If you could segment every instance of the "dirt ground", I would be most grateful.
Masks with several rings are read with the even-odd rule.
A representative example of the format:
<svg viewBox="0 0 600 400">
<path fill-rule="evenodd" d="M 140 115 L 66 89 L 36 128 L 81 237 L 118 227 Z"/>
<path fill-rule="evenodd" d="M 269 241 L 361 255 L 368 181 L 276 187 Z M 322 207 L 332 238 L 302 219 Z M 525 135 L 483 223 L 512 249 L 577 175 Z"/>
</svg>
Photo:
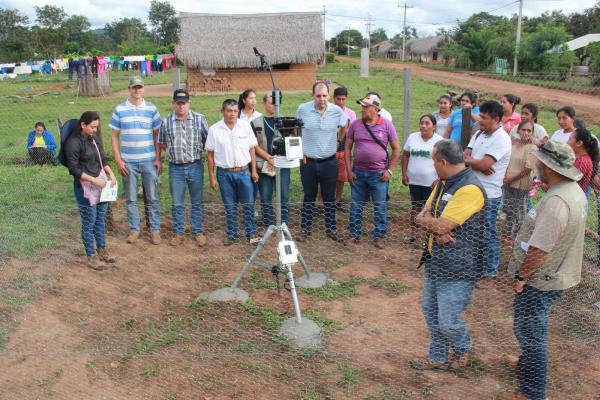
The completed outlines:
<svg viewBox="0 0 600 400">
<path fill-rule="evenodd" d="M 36 263 L 11 258 L 3 267 L 2 286 L 15 296 L 32 285 L 39 289 L 33 301 L 21 307 L 1 307 L 0 322 L 12 326 L 4 350 L 0 355 L 0 399 L 235 399 L 493 399 L 515 389 L 515 374 L 502 364 L 503 355 L 517 352 L 517 344 L 512 333 L 511 289 L 505 280 L 486 290 L 477 289 L 465 319 L 475 341 L 469 368 L 463 373 L 413 371 L 408 365 L 410 358 L 427 353 L 428 333 L 420 308 L 422 271 L 416 268 L 420 249 L 400 242 L 407 221 L 399 217 L 392 218 L 387 250 L 376 250 L 367 238 L 352 248 L 341 247 L 318 233 L 300 247 L 312 270 L 329 272 L 333 282 L 326 289 L 299 291 L 303 313 L 321 324 L 325 332 L 324 347 L 316 351 L 296 350 L 276 334 L 280 322 L 294 315 L 288 292 L 274 289 L 270 271 L 254 267 L 241 283 L 254 301 L 247 304 L 212 304 L 195 300 L 200 293 L 222 287 L 232 282 L 253 248 L 241 242 L 225 249 L 221 244 L 222 229 L 216 216 L 207 215 L 208 246 L 199 250 L 189 237 L 184 246 L 175 249 L 166 243 L 171 235 L 164 233 L 161 246 L 152 246 L 146 236 L 134 245 L 125 244 L 123 213 L 115 211 L 117 230 L 108 236 L 109 249 L 119 258 L 116 268 L 101 272 L 90 271 L 82 265 L 80 245 L 75 239 L 63 247 L 51 250 Z M 558 305 L 550 328 L 550 372 L 549 395 L 551 399 L 600 399 L 600 351 L 597 338 L 570 334 L 566 327 L 570 310 Z M 260 257 L 273 262 L 274 249 L 271 243 Z M 30 282 L 15 278 L 25 273 Z M 168 220 L 162 232 L 169 232 Z"/>
<path fill-rule="evenodd" d="M 476 88 L 490 94 L 501 96 L 506 93 L 513 93 L 521 97 L 522 102 L 534 102 L 555 109 L 559 108 L 564 105 L 570 105 L 574 107 L 579 115 L 586 120 L 595 124 L 600 124 L 600 115 L 598 111 L 600 107 L 600 97 L 552 89 L 482 77 L 466 73 L 443 71 L 428 68 L 413 64 L 402 64 L 370 60 L 370 67 L 379 67 L 391 70 L 402 70 L 407 67 L 411 69 L 413 75 L 421 79 L 464 89 L 471 89 Z M 338 56 L 338 59 L 358 63 L 356 58 Z"/>
</svg>

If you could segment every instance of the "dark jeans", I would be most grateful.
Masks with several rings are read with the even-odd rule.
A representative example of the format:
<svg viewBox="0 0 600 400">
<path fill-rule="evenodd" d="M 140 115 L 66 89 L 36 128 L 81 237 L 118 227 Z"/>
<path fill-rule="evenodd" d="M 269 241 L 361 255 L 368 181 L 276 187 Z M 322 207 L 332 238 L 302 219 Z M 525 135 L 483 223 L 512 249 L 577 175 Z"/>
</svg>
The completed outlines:
<svg viewBox="0 0 600 400">
<path fill-rule="evenodd" d="M 530 400 L 546 400 L 547 362 L 547 329 L 549 313 L 554 302 L 563 294 L 563 290 L 547 291 L 542 291 L 526 285 L 523 292 L 515 295 L 514 306 L 514 329 L 515 335 L 519 342 L 521 352 L 518 365 L 519 375 L 520 392 Z"/>
<path fill-rule="evenodd" d="M 323 199 L 325 218 L 325 228 L 326 232 L 335 232 L 337 229 L 335 215 L 336 208 L 335 201 L 335 195 L 338 172 L 338 161 L 334 156 L 332 159 L 322 162 L 310 161 L 300 166 L 301 179 L 304 193 L 301 221 L 301 228 L 303 232 L 310 232 L 316 211 L 315 202 L 319 188 Z"/>
<path fill-rule="evenodd" d="M 257 233 L 256 226 L 254 222 L 254 196 L 253 183 L 248 169 L 238 172 L 232 172 L 219 168 L 217 170 L 217 179 L 226 214 L 226 235 L 230 238 L 236 238 L 238 234 L 237 213 L 237 204 L 240 203 L 243 209 L 244 218 L 245 232 L 247 238 L 254 237 Z"/>
<path fill-rule="evenodd" d="M 83 189 L 75 183 L 74 188 L 74 195 L 79 208 L 82 226 L 81 231 L 81 236 L 87 256 L 93 255 L 97 251 L 94 247 L 94 241 L 95 239 L 97 249 L 105 249 L 105 219 L 108 206 L 107 202 L 97 204 L 91 207 L 88 201 L 83 195 Z"/>
<path fill-rule="evenodd" d="M 267 174 L 260 173 L 259 175 L 258 188 L 260 196 L 262 215 L 262 222 L 263 226 L 267 227 L 275 223 L 273 204 L 273 194 L 275 190 L 276 182 L 275 176 L 270 176 Z M 280 168 L 281 188 L 281 214 L 282 222 L 288 224 L 288 204 L 290 181 L 290 168 Z"/>
<path fill-rule="evenodd" d="M 37 147 L 33 147 L 28 149 L 28 153 L 33 164 L 40 165 L 48 164 L 49 163 L 53 163 L 54 159 L 51 151 L 45 148 Z"/>
</svg>

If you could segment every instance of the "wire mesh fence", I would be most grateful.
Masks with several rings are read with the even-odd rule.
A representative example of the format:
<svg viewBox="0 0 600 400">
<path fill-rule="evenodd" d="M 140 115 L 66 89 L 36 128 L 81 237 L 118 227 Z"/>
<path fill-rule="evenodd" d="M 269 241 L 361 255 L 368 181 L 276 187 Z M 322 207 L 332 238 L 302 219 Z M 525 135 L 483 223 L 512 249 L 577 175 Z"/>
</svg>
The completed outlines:
<svg viewBox="0 0 600 400">
<path fill-rule="evenodd" d="M 430 333 L 423 309 L 425 265 L 419 268 L 429 237 L 413 225 L 408 192 L 395 173 L 390 184 L 390 200 L 386 204 L 387 225 L 381 249 L 374 245 L 374 214 L 372 203 L 365 204 L 359 241 L 349 240 L 351 190 L 346 184 L 342 202 L 335 205 L 339 241 L 328 236 L 323 207 L 317 204 L 311 236 L 297 244 L 311 271 L 326 272 L 330 278 L 323 288 L 299 289 L 302 314 L 320 325 L 324 344 L 317 348 L 299 349 L 280 335 L 281 324 L 295 314 L 287 289 L 278 290 L 271 268 L 276 262 L 276 240 L 271 238 L 241 283 L 252 299 L 244 303 L 210 303 L 197 297 L 202 293 L 231 285 L 256 245 L 246 243 L 241 208 L 238 213 L 238 241 L 224 247 L 226 215 L 219 193 L 204 185 L 203 230 L 207 243 L 200 248 L 187 221 L 183 243 L 174 242 L 167 162 L 159 183 L 161 244 L 151 244 L 141 191 L 138 198 L 143 230 L 136 244 L 126 243 L 129 228 L 125 201 L 121 195 L 107 214 L 106 250 L 118 260 L 102 271 L 87 269 L 79 214 L 73 193 L 73 180 L 62 165 L 39 164 L 27 154 L 24 136 L 38 120 L 55 133 L 55 118 L 77 118 L 84 110 L 99 110 L 108 160 L 116 172 L 109 148 L 108 120 L 114 106 L 125 98 L 127 93 L 114 90 L 113 98 L 75 98 L 74 89 L 62 89 L 32 98 L 2 98 L 0 132 L 0 362 L 3 399 L 69 398 L 141 399 L 193 399 L 268 398 L 313 399 L 351 398 L 364 399 L 492 399 L 512 392 L 519 387 L 519 376 L 507 361 L 521 352 L 513 330 L 514 308 L 513 276 L 506 271 L 514 251 L 519 249 L 515 219 L 527 209 L 527 203 L 511 203 L 495 222 L 501 258 L 497 278 L 479 282 L 463 315 L 473 345 L 463 366 L 432 371 L 416 369 L 410 362 L 429 353 Z M 586 399 L 598 397 L 600 362 L 600 289 L 596 200 L 591 195 L 584 242 L 581 283 L 563 293 L 550 313 L 548 336 L 548 397 L 554 399 Z M 332 70 L 318 75 L 350 88 L 352 99 L 362 97 L 368 90 L 379 89 L 384 104 L 400 127 L 402 82 L 401 74 L 381 73 L 357 84 L 349 79 L 346 71 Z M 298 169 L 292 169 L 288 224 L 295 238 L 302 234 L 302 189 Z M 413 127 L 419 115 L 434 106 L 445 88 L 415 81 Z M 218 121 L 220 104 L 231 92 L 192 97 L 192 110 L 202 111 L 211 123 Z M 282 112 L 293 115 L 299 103 L 311 100 L 308 91 L 285 93 Z M 170 88 L 148 97 L 166 117 L 171 108 Z M 259 236 L 264 234 L 263 211 L 257 199 L 253 213 Z M 485 253 L 488 244 L 479 244 L 471 250 Z M 1 87 L 5 95 L 20 87 Z M 297 264 L 294 274 L 303 275 Z"/>
<path fill-rule="evenodd" d="M 600 74 L 590 73 L 584 76 L 567 74 L 528 72 L 520 72 L 515 76 L 511 74 L 500 74 L 480 72 L 473 72 L 473 74 L 490 78 L 542 87 L 562 90 L 570 92 L 592 95 L 596 95 L 600 94 Z"/>
</svg>

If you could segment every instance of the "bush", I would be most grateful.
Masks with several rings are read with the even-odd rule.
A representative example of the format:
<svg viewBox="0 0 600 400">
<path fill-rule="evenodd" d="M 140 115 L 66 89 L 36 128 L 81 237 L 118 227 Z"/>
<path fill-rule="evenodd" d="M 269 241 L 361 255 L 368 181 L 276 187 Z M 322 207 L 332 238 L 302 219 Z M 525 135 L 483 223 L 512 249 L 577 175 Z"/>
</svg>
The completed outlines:
<svg viewBox="0 0 600 400">
<path fill-rule="evenodd" d="M 328 63 L 328 64 L 336 62 L 335 57 L 335 53 L 331 52 L 327 52 L 325 53 L 326 63 Z"/>
</svg>

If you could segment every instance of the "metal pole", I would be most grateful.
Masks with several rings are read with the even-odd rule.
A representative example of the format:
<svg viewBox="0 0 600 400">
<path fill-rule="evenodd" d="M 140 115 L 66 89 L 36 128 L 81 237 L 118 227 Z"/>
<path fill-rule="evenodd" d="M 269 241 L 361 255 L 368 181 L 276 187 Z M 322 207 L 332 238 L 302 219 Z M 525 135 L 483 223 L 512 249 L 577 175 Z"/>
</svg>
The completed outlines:
<svg viewBox="0 0 600 400">
<path fill-rule="evenodd" d="M 513 76 L 516 76 L 518 73 L 518 56 L 521 38 L 522 22 L 522 18 L 523 0 L 519 0 L 519 11 L 517 27 L 516 43 L 514 59 L 513 72 Z"/>
<path fill-rule="evenodd" d="M 349 56 L 350 44 L 350 31 L 348 28 L 348 41 L 347 52 L 347 56 Z"/>
<path fill-rule="evenodd" d="M 410 109 L 411 75 L 411 68 L 404 68 L 404 106 L 403 113 L 404 111 L 403 138 L 403 145 L 406 141 L 406 140 L 410 134 Z"/>
<path fill-rule="evenodd" d="M 402 52 L 401 61 L 404 62 L 405 60 L 405 52 L 406 32 L 406 14 L 407 6 L 405 2 L 404 6 L 404 10 L 403 29 L 403 35 L 402 48 Z"/>
<path fill-rule="evenodd" d="M 326 31 L 325 33 L 326 27 L 326 7 L 327 6 L 323 5 L 323 37 L 324 51 L 327 52 L 326 41 Z M 324 56 L 323 59 L 323 63 L 325 66 L 326 62 L 326 56 Z"/>
</svg>

